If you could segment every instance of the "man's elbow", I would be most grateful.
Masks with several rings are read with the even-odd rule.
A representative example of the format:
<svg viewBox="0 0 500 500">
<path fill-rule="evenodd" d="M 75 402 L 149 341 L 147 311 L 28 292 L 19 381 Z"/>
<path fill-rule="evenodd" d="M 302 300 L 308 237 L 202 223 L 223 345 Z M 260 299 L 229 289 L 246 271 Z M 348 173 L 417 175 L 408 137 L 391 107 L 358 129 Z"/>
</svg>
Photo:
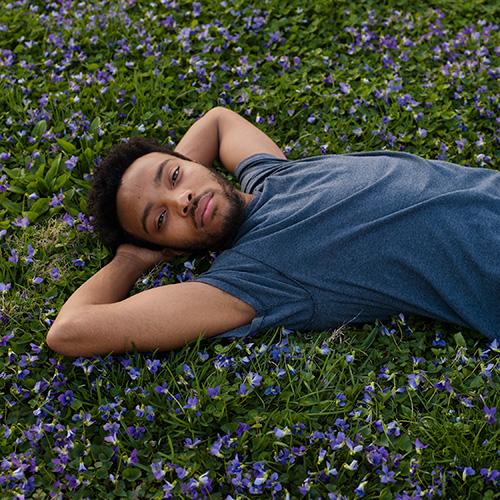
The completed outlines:
<svg viewBox="0 0 500 500">
<path fill-rule="evenodd" d="M 66 318 L 57 318 L 50 328 L 46 338 L 46 342 L 49 348 L 58 353 L 66 356 L 70 356 L 74 357 L 87 355 L 82 344 L 82 336 L 79 330 L 78 319 Z"/>
</svg>

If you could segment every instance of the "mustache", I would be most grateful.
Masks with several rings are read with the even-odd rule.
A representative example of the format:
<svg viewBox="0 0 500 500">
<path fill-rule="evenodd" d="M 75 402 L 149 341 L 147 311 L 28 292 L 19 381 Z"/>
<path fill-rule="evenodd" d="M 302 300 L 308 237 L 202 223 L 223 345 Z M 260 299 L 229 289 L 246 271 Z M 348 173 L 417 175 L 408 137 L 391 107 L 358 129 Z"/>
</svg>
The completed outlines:
<svg viewBox="0 0 500 500">
<path fill-rule="evenodd" d="M 206 195 L 206 194 L 213 193 L 213 191 L 209 190 L 208 190 L 193 198 L 191 201 L 191 203 L 188 209 L 188 213 L 192 219 L 194 224 L 196 225 L 195 214 L 196 211 L 198 207 L 198 205 L 202 197 Z"/>
</svg>

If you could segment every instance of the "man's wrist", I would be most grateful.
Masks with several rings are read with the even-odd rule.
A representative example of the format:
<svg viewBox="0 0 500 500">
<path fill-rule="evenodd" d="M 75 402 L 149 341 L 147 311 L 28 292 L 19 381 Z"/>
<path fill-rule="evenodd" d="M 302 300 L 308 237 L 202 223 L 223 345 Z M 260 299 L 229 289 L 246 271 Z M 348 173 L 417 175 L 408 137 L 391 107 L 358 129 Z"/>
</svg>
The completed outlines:
<svg viewBox="0 0 500 500">
<path fill-rule="evenodd" d="M 113 265 L 111 266 L 119 269 L 121 273 L 125 273 L 130 276 L 131 279 L 136 280 L 147 271 L 148 271 L 151 266 L 148 265 L 143 261 L 139 258 L 129 254 L 116 254 L 112 260 L 108 265 Z"/>
</svg>

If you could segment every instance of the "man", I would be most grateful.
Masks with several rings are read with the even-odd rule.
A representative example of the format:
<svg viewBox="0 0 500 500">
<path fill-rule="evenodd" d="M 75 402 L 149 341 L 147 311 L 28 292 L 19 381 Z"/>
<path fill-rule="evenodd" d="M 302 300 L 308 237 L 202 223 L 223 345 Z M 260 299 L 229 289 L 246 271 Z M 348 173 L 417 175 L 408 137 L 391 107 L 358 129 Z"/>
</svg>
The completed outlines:
<svg viewBox="0 0 500 500">
<path fill-rule="evenodd" d="M 90 355 L 110 352 L 164 350 L 178 348 L 199 336 L 240 335 L 281 324 L 294 329 L 316 330 L 386 317 L 400 312 L 423 315 L 474 328 L 493 338 L 500 332 L 500 175 L 492 170 L 462 167 L 441 161 L 429 161 L 405 153 L 385 152 L 328 156 L 289 161 L 271 139 L 236 113 L 223 108 L 213 108 L 190 128 L 173 152 L 147 140 L 136 139 L 116 147 L 96 171 L 90 200 L 98 231 L 116 251 L 114 258 L 68 299 L 48 333 L 47 343 L 55 350 L 68 355 Z M 177 255 L 206 249 L 223 249 L 208 272 L 193 281 L 152 289 L 127 297 L 136 280 L 153 265 Z M 210 168 L 216 158 L 242 182 L 240 192 Z"/>
</svg>

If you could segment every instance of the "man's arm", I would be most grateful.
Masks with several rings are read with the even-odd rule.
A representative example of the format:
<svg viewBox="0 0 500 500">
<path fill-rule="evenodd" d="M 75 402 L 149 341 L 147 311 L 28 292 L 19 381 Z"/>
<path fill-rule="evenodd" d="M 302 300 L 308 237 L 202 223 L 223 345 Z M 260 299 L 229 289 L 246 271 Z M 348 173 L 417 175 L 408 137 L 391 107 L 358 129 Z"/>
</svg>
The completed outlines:
<svg viewBox="0 0 500 500">
<path fill-rule="evenodd" d="M 222 107 L 216 107 L 207 112 L 204 116 L 192 125 L 174 150 L 193 160 L 210 167 L 217 158 L 229 172 L 233 173 L 236 167 L 240 161 L 256 153 L 268 153 L 280 158 L 286 158 L 278 146 L 263 132 L 235 112 Z"/>
<path fill-rule="evenodd" d="M 161 260 L 160 253 L 123 244 L 118 250 L 113 260 L 75 291 L 61 309 L 47 336 L 47 343 L 54 351 L 71 356 L 87 356 L 112 352 L 167 350 L 178 348 L 200 336 L 212 336 L 248 323 L 256 316 L 253 308 L 244 302 L 210 285 L 194 282 L 169 285 L 147 290 L 127 298 L 128 292 L 145 270 Z"/>
</svg>

